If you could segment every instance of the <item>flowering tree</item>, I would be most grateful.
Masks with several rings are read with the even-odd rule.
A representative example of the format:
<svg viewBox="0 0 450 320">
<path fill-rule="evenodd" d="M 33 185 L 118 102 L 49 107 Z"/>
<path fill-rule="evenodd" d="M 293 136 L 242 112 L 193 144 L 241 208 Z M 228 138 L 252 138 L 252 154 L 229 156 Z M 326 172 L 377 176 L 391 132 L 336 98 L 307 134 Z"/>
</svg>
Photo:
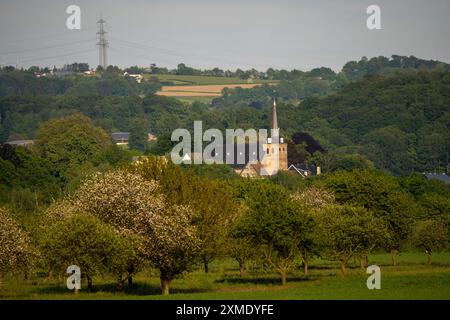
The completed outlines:
<svg viewBox="0 0 450 320">
<path fill-rule="evenodd" d="M 315 211 L 319 210 L 328 205 L 335 203 L 335 198 L 333 193 L 327 190 L 314 187 L 310 187 L 300 192 L 297 192 L 292 195 L 292 198 L 302 206 L 305 206 Z"/>
<path fill-rule="evenodd" d="M 158 191 L 163 194 L 169 203 L 176 205 L 188 206 L 195 214 L 193 222 L 197 229 L 197 234 L 201 241 L 199 251 L 199 256 L 204 266 L 205 272 L 208 272 L 209 263 L 217 256 L 225 251 L 224 249 L 228 240 L 227 233 L 236 217 L 237 207 L 232 197 L 232 189 L 225 183 L 220 181 L 216 181 L 194 175 L 191 171 L 187 172 L 180 167 L 174 164 L 165 157 L 150 156 L 140 159 L 128 167 L 127 170 L 140 175 L 148 181 L 158 181 Z"/>
<path fill-rule="evenodd" d="M 140 237 L 142 241 L 137 249 L 138 255 L 141 259 L 129 267 L 129 277 L 133 274 L 143 262 L 148 262 L 160 271 L 163 294 L 168 294 L 170 283 L 173 277 L 186 270 L 193 261 L 192 257 L 198 248 L 199 242 L 196 233 L 196 228 L 191 224 L 192 218 L 192 212 L 186 207 L 167 204 L 163 195 L 157 192 L 158 183 L 154 181 L 147 181 L 139 175 L 120 170 L 101 174 L 96 174 L 82 184 L 77 192 L 62 204 L 57 204 L 48 210 L 50 218 L 57 219 L 62 214 L 73 214 L 77 212 L 83 212 L 94 215 L 102 221 L 111 225 L 124 236 L 132 234 Z"/>
<path fill-rule="evenodd" d="M 28 271 L 30 268 L 36 255 L 34 248 L 32 247 L 30 238 L 20 227 L 6 210 L 0 207 L 0 277 L 9 272 Z"/>
</svg>

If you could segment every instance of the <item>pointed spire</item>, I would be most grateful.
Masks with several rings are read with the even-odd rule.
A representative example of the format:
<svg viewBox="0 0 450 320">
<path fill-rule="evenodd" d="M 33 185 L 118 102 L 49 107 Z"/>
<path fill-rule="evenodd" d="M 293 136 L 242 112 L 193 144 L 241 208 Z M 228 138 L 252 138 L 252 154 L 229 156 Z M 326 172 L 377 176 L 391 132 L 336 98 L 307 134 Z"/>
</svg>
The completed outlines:
<svg viewBox="0 0 450 320">
<path fill-rule="evenodd" d="M 277 130 L 279 129 L 278 125 L 277 116 L 276 103 L 276 99 L 274 96 L 272 111 L 272 129 Z"/>
</svg>

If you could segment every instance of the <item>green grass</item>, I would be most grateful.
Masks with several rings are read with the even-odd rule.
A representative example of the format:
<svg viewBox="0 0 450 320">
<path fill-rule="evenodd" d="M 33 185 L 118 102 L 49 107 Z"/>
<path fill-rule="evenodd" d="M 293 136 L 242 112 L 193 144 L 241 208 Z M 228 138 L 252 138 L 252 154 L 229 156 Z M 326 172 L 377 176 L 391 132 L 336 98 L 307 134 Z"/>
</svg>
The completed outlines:
<svg viewBox="0 0 450 320">
<path fill-rule="evenodd" d="M 368 290 L 366 286 L 367 275 L 354 264 L 350 267 L 348 276 L 342 277 L 333 262 L 316 259 L 312 264 L 309 276 L 305 277 L 299 268 L 289 274 L 287 287 L 281 287 L 277 274 L 271 273 L 263 273 L 260 268 L 253 268 L 241 279 L 235 262 L 229 259 L 214 262 L 210 267 L 210 273 L 206 274 L 199 268 L 173 281 L 170 297 L 160 296 L 158 276 L 149 270 L 136 276 L 134 285 L 123 293 L 116 293 L 114 279 L 98 277 L 94 279 L 94 292 L 88 292 L 84 289 L 87 285 L 83 282 L 81 291 L 77 296 L 65 288 L 65 279 L 46 281 L 43 276 L 29 279 L 5 278 L 0 289 L 0 299 L 195 299 L 356 299 L 450 299 L 450 253 L 435 253 L 433 266 L 424 265 L 426 260 L 425 255 L 420 253 L 404 253 L 399 256 L 399 265 L 396 269 L 390 266 L 390 256 L 386 254 L 375 254 L 370 256 L 369 263 L 379 265 L 381 269 L 381 290 Z"/>
<path fill-rule="evenodd" d="M 217 97 L 205 96 L 199 96 L 197 97 L 187 96 L 185 97 L 174 97 L 177 99 L 187 103 L 191 104 L 196 101 L 209 104 L 210 103 L 211 103 L 214 98 L 216 98 Z"/>
<path fill-rule="evenodd" d="M 156 77 L 162 82 L 171 82 L 175 85 L 211 85 L 234 84 L 244 84 L 248 83 L 247 80 L 244 80 L 237 77 L 225 77 L 203 76 L 199 76 L 177 75 L 158 74 L 154 75 L 145 75 L 145 78 Z M 278 81 L 266 80 L 255 80 L 251 83 L 273 83 Z"/>
</svg>

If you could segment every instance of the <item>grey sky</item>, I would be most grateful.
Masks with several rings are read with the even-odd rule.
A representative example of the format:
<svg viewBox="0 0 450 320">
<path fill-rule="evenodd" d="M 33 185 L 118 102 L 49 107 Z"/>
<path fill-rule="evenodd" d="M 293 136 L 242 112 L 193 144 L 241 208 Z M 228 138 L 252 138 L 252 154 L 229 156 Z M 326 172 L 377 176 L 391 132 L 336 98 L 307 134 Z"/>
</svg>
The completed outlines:
<svg viewBox="0 0 450 320">
<path fill-rule="evenodd" d="M 326 66 L 339 70 L 345 62 L 367 56 L 414 55 L 421 58 L 432 59 L 450 62 L 450 0 L 318 0 L 314 1 L 292 0 L 137 0 L 41 0 L 37 1 L 11 0 L 0 0 L 0 64 L 17 64 L 27 67 L 31 65 L 50 66 L 74 62 L 87 62 L 94 67 L 99 63 L 96 45 L 97 20 L 101 11 L 107 23 L 106 28 L 110 42 L 109 63 L 123 67 L 133 65 L 147 66 L 153 63 L 171 68 L 182 62 L 198 68 L 255 68 L 263 71 L 269 67 L 308 70 L 315 67 Z M 366 27 L 366 8 L 371 4 L 379 4 L 382 12 L 382 30 L 369 31 Z M 66 30 L 65 22 L 68 16 L 66 9 L 71 3 L 81 7 L 82 30 Z"/>
</svg>

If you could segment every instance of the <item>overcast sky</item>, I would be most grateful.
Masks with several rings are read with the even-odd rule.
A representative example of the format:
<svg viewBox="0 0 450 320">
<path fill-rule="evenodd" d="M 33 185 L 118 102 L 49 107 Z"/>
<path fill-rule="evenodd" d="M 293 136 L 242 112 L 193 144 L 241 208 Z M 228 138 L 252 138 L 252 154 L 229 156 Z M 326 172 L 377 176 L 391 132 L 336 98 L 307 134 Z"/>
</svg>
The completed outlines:
<svg viewBox="0 0 450 320">
<path fill-rule="evenodd" d="M 367 56 L 414 55 L 421 58 L 450 62 L 450 0 L 304 0 L 97 0 L 0 0 L 0 64 L 16 64 L 27 67 L 31 65 L 50 66 L 74 62 L 87 62 L 93 67 L 98 66 L 98 51 L 96 44 L 97 21 L 101 12 L 107 23 L 109 45 L 109 63 L 123 67 L 133 65 L 148 66 L 152 63 L 172 68 L 181 62 L 197 68 L 211 68 L 217 66 L 225 69 L 250 68 L 265 70 L 269 67 L 307 70 L 325 65 L 339 71 L 345 62 Z M 374 3 L 381 7 L 382 30 L 368 30 L 366 26 L 366 7 Z M 66 9 L 71 3 L 81 7 L 81 30 L 67 30 L 66 25 Z"/>
</svg>

